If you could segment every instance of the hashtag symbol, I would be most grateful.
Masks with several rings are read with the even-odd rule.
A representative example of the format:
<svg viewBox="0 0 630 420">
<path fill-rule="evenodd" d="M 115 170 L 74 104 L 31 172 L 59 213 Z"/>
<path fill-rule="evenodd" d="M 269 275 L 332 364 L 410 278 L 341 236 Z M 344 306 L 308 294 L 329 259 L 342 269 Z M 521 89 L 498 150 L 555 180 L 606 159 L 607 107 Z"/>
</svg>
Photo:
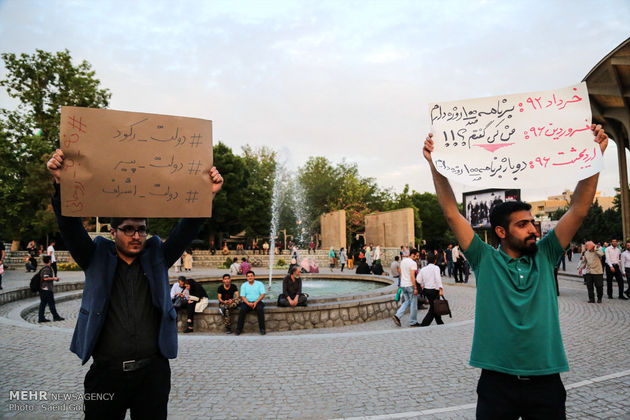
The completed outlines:
<svg viewBox="0 0 630 420">
<path fill-rule="evenodd" d="M 88 127 L 87 126 L 86 124 L 82 123 L 82 119 L 83 118 L 79 117 L 78 121 L 75 116 L 71 116 L 69 119 L 69 123 L 72 127 L 72 128 L 76 129 L 81 132 L 85 133 L 84 128 Z"/>
<path fill-rule="evenodd" d="M 198 175 L 200 171 L 201 162 L 199 161 L 195 162 L 194 160 L 189 163 L 189 174 L 192 175 Z"/>
<path fill-rule="evenodd" d="M 196 201 L 197 201 L 197 199 L 198 191 L 188 191 L 187 193 L 188 195 L 186 199 L 187 204 L 188 203 L 192 203 Z"/>
<path fill-rule="evenodd" d="M 191 147 L 199 147 L 199 146 L 202 142 L 200 141 L 201 137 L 201 135 L 199 134 L 193 134 L 191 137 L 191 139 L 190 143 Z"/>
</svg>

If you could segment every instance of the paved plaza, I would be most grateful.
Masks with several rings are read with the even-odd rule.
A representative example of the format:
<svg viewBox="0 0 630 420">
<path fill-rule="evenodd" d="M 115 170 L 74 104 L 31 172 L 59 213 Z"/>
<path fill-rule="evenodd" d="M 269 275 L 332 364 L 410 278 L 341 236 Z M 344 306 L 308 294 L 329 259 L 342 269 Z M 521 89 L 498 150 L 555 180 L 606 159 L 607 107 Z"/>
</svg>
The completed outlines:
<svg viewBox="0 0 630 420">
<path fill-rule="evenodd" d="M 318 419 L 339 418 L 384 419 L 474 419 L 476 384 L 480 371 L 468 365 L 474 323 L 475 285 L 456 285 L 451 282 L 445 285 L 445 294 L 451 303 L 453 318 L 445 318 L 446 325 L 423 328 L 397 328 L 390 319 L 345 327 L 291 332 L 229 336 L 196 333 L 179 337 L 179 357 L 171 362 L 172 382 L 169 410 L 169 418 L 256 419 L 283 418 Z M 568 419 L 630 419 L 630 302 L 605 298 L 603 304 L 589 304 L 581 278 L 561 275 L 559 305 L 563 337 L 571 371 L 562 375 L 568 394 L 567 403 Z M 0 305 L 0 366 L 0 416 L 8 418 L 80 418 L 79 404 L 56 401 L 9 401 L 10 391 L 24 390 L 75 394 L 82 391 L 83 378 L 90 364 L 81 367 L 80 360 L 68 350 L 79 303 L 75 298 L 58 303 L 58 311 L 67 321 L 38 325 L 32 309 L 38 304 L 38 298 Z M 5 290 L 27 286 L 30 274 L 14 271 L 5 273 Z M 82 272 L 61 272 L 62 281 L 77 281 L 83 278 Z M 196 269 L 192 275 L 219 275 L 222 270 Z M 57 299 L 70 298 L 78 292 L 57 293 Z M 567 266 L 567 274 L 574 274 L 575 260 Z M 218 369 L 227 361 L 233 367 Z M 243 366 L 259 366 L 251 372 Z M 403 317 L 403 327 L 409 318 Z"/>
</svg>

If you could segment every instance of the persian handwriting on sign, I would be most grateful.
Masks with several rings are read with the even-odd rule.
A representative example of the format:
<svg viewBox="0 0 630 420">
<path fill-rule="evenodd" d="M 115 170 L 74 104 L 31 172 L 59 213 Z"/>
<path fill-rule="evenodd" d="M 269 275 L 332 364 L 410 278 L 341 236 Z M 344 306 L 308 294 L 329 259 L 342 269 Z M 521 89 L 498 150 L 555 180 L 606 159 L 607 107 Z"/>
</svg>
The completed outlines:
<svg viewBox="0 0 630 420">
<path fill-rule="evenodd" d="M 486 187 L 538 187 L 543 176 L 547 185 L 558 184 L 585 178 L 598 172 L 602 168 L 601 150 L 595 145 L 590 127 L 591 116 L 586 83 L 581 84 L 548 92 L 539 92 L 434 104 L 430 105 L 430 116 L 434 134 L 435 150 L 432 155 L 434 163 L 440 173 L 464 184 Z"/>
<path fill-rule="evenodd" d="M 73 216 L 115 216 L 170 217 L 207 217 L 211 215 L 211 203 L 212 197 L 207 174 L 212 164 L 212 121 L 160 115 L 71 107 L 62 107 L 60 134 L 62 149 L 66 157 L 61 179 L 62 214 Z"/>
</svg>

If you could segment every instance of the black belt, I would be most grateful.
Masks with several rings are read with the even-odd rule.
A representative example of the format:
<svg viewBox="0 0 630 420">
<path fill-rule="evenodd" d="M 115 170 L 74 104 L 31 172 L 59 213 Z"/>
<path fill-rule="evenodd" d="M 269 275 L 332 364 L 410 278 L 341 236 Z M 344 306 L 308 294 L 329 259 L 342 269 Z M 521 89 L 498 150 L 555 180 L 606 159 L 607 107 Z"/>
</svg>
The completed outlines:
<svg viewBox="0 0 630 420">
<path fill-rule="evenodd" d="M 130 372 L 138 370 L 147 366 L 151 364 L 155 360 L 163 356 L 156 355 L 148 358 L 130 360 L 124 361 L 99 361 L 95 360 L 94 364 L 99 367 L 103 367 L 109 369 L 122 371 L 126 372 Z"/>
<path fill-rule="evenodd" d="M 513 375 L 491 370 L 482 369 L 482 374 L 490 376 L 500 377 L 516 381 L 521 381 L 538 382 L 536 383 L 545 382 L 550 382 L 559 378 L 559 373 L 552 374 L 546 375 L 532 375 L 528 376 L 520 375 Z"/>
</svg>

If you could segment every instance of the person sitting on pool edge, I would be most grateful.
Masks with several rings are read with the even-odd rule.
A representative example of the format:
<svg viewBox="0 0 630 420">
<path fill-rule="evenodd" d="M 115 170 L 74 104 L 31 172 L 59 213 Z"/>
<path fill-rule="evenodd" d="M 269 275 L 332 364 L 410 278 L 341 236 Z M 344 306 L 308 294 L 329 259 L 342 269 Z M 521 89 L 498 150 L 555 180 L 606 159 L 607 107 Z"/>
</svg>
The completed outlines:
<svg viewBox="0 0 630 420">
<path fill-rule="evenodd" d="M 231 277 L 228 273 L 224 274 L 222 279 L 223 283 L 218 288 L 217 298 L 218 297 L 220 311 L 223 317 L 226 333 L 230 334 L 232 333 L 231 326 L 231 311 L 237 308 L 240 302 L 240 298 L 237 286 L 231 283 Z"/>
<path fill-rule="evenodd" d="M 240 335 L 244 325 L 246 313 L 255 310 L 257 315 L 259 327 L 261 335 L 265 335 L 264 303 L 263 299 L 265 295 L 265 289 L 263 283 L 255 280 L 255 273 L 250 269 L 246 274 L 247 281 L 241 285 L 240 294 L 242 301 L 239 306 L 239 314 L 236 335 Z"/>
<path fill-rule="evenodd" d="M 283 291 L 278 297 L 277 305 L 280 307 L 284 307 L 307 306 L 307 295 L 302 293 L 302 282 L 300 274 L 301 270 L 300 266 L 297 265 L 293 267 L 291 272 L 283 280 Z"/>
</svg>

